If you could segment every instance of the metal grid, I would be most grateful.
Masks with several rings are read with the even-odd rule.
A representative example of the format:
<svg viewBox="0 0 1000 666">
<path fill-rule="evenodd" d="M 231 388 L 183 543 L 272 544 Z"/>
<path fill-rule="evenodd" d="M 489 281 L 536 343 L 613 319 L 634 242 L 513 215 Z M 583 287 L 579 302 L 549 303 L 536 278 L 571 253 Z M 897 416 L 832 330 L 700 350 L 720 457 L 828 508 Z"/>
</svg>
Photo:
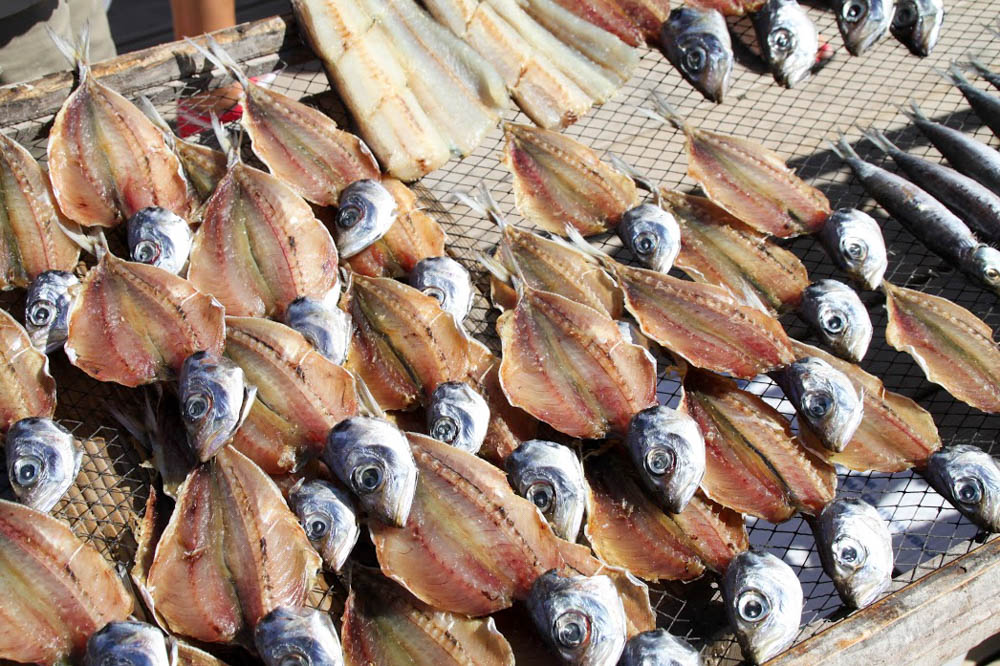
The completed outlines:
<svg viewBox="0 0 1000 666">
<path fill-rule="evenodd" d="M 950 3 L 940 41 L 932 58 L 918 59 L 890 37 L 860 59 L 850 57 L 842 47 L 834 18 L 823 2 L 805 2 L 823 40 L 837 48 L 835 58 L 802 87 L 789 91 L 778 87 L 755 59 L 752 27 L 747 19 L 731 21 L 738 59 L 729 101 L 719 107 L 700 99 L 657 51 L 645 49 L 635 75 L 613 100 L 591 112 L 565 132 L 602 152 L 614 152 L 664 185 L 690 191 L 682 134 L 635 113 L 653 90 L 664 93 L 691 123 L 703 128 L 753 138 L 782 154 L 801 176 L 824 191 L 834 207 L 856 205 L 880 220 L 890 253 L 890 281 L 946 297 L 974 312 L 995 329 L 1000 323 L 995 298 L 945 265 L 898 224 L 873 205 L 825 143 L 843 129 L 856 139 L 854 124 L 880 127 L 904 150 L 931 159 L 941 159 L 895 108 L 914 97 L 927 115 L 985 141 L 1000 145 L 967 106 L 960 93 L 933 71 L 971 51 L 987 63 L 1000 61 L 1000 44 L 986 28 L 1000 12 L 1000 2 L 957 0 Z M 130 442 L 103 427 L 113 422 L 105 404 L 123 398 L 123 392 L 84 377 L 59 354 L 52 363 L 59 389 L 59 416 L 79 431 L 105 437 L 107 445 L 89 450 L 80 485 L 56 512 L 70 519 L 78 534 L 96 543 L 106 555 L 127 563 L 135 549 L 131 530 L 148 492 L 149 477 Z M 983 536 L 913 474 L 862 474 L 840 470 L 838 494 L 864 497 L 891 521 L 896 562 L 892 592 L 973 548 Z M 449 233 L 449 252 L 471 270 L 483 294 L 487 280 L 475 262 L 475 252 L 491 252 L 499 237 L 496 228 L 458 204 L 444 203 L 452 192 L 485 182 L 513 222 L 522 223 L 514 208 L 509 174 L 499 164 L 502 134 L 494 129 L 474 153 L 425 177 L 415 190 Z M 912 397 L 933 414 L 945 444 L 974 443 L 992 452 L 1000 420 L 972 409 L 931 384 L 908 356 L 896 352 L 884 342 L 885 314 L 881 293 L 862 294 L 877 332 L 863 366 L 883 380 L 887 388 Z M 809 527 L 800 518 L 778 525 L 749 520 L 751 543 L 780 556 L 795 569 L 804 587 L 806 605 L 799 641 L 847 614 L 822 570 Z M 707 660 L 719 663 L 739 663 L 739 651 L 726 631 L 716 581 L 707 577 L 689 584 L 666 584 L 651 590 L 662 625 L 702 647 Z M 281 68 L 262 79 L 266 85 L 321 108 L 350 129 L 351 124 L 318 63 L 293 38 Z M 208 102 L 198 94 L 230 82 L 204 75 L 143 91 L 175 125 L 179 100 L 188 111 L 203 112 Z M 816 241 L 806 237 L 786 244 L 804 261 L 813 279 L 841 278 Z M 43 160 L 51 116 L 5 129 Z M 496 352 L 495 313 L 478 293 L 467 327 Z M 769 378 L 759 378 L 746 384 L 791 418 L 794 411 Z M 664 376 L 658 390 L 661 402 L 675 404 L 678 398 L 677 382 Z M 630 259 L 615 236 L 598 239 L 598 244 L 622 261 Z M 791 316 L 782 321 L 793 336 L 809 339 L 807 328 Z M 324 584 L 313 600 L 326 607 L 338 604 Z M 8 296 L 2 304 L 20 318 L 24 299 Z M 881 162 L 878 152 L 865 143 L 858 146 L 862 156 Z M 511 110 L 505 117 L 516 122 L 528 122 L 524 114 Z M 245 63 L 251 75 L 265 74 L 252 61 Z M 207 132 L 199 140 L 214 141 Z"/>
</svg>

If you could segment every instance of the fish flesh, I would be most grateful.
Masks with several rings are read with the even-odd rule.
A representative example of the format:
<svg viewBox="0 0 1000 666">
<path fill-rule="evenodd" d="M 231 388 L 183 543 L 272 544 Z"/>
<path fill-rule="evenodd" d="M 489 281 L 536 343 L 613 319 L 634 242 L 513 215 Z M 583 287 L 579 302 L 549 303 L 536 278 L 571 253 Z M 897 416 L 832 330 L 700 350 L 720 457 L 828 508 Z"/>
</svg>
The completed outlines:
<svg viewBox="0 0 1000 666">
<path fill-rule="evenodd" d="M 0 578 L 6 591 L 0 598 L 0 614 L 5 619 L 0 625 L 0 658 L 26 663 L 53 664 L 62 660 L 83 655 L 89 637 L 109 622 L 125 620 L 133 610 L 132 598 L 111 566 L 94 547 L 77 538 L 66 523 L 23 505 L 0 500 Z"/>
<path fill-rule="evenodd" d="M 681 409 L 697 421 L 706 443 L 706 473 L 701 487 L 711 499 L 734 510 L 777 523 L 787 520 L 798 510 L 810 515 L 818 514 L 834 497 L 837 477 L 834 468 L 806 448 L 793 434 L 787 419 L 757 395 L 742 390 L 730 379 L 689 368 L 684 379 Z"/>
<path fill-rule="evenodd" d="M 224 446 L 228 444 L 247 417 L 256 397 L 256 387 L 247 384 L 243 370 L 234 362 L 225 356 L 215 356 L 205 352 L 196 352 L 184 361 L 179 376 L 177 391 L 189 445 L 196 455 L 198 462 L 205 462 L 210 459 Z"/>
<path fill-rule="evenodd" d="M 159 267 L 180 276 L 186 267 L 193 242 L 194 235 L 187 221 L 166 209 L 157 207 L 148 207 L 141 210 L 127 220 L 127 236 L 130 258 L 134 261 Z"/>
<path fill-rule="evenodd" d="M 289 504 L 297 516 L 309 540 L 320 554 L 325 565 L 334 572 L 341 572 L 360 536 L 360 529 L 354 504 L 347 492 L 329 482 L 319 479 L 313 479 L 308 481 L 300 480 L 289 490 L 288 497 Z"/>
<path fill-rule="evenodd" d="M 62 229 L 64 225 L 74 227 L 54 204 L 48 177 L 29 152 L 18 143 L 0 133 L 0 241 L 0 290 L 27 286 L 42 273 L 51 270 L 70 271 L 76 266 L 81 250 Z"/>
<path fill-rule="evenodd" d="M 702 662 L 699 652 L 686 641 L 669 633 L 664 629 L 655 629 L 636 635 L 629 639 L 618 662 L 619 666 L 652 666 L 665 663 L 671 666 L 701 666 Z"/>
<path fill-rule="evenodd" d="M 302 335 L 279 323 L 261 319 L 228 317 L 225 354 L 243 370 L 246 383 L 258 389 L 245 421 L 236 432 L 232 444 L 270 474 L 276 475 L 298 470 L 308 458 L 321 452 L 329 430 L 340 421 L 359 412 L 354 377 L 346 370 L 319 354 Z"/>
<path fill-rule="evenodd" d="M 671 10 L 669 0 L 614 0 L 614 4 L 621 8 L 640 31 L 644 39 L 648 44 L 655 45 L 659 37 L 662 25 L 667 21 Z M 621 40 L 628 43 L 625 39 Z"/>
<path fill-rule="evenodd" d="M 7 432 L 5 442 L 6 471 L 9 483 L 20 503 L 47 514 L 62 498 L 74 483 L 80 470 L 83 456 L 83 450 L 69 431 L 49 418 L 30 417 L 14 423 Z"/>
<path fill-rule="evenodd" d="M 287 666 L 291 663 L 307 664 L 311 666 L 344 666 L 343 651 L 330 615 L 326 612 L 310 608 L 277 607 L 260 620 L 254 630 L 254 643 L 258 653 L 266 666 Z"/>
<path fill-rule="evenodd" d="M 145 586 L 159 616 L 171 631 L 208 643 L 227 643 L 250 638 L 249 632 L 276 607 L 302 607 L 322 562 L 273 481 L 255 464 L 232 447 L 225 447 L 209 462 L 194 468 L 183 483 L 170 521 L 158 543 Z"/>
<path fill-rule="evenodd" d="M 474 454 L 478 452 L 486 436 L 490 418 L 489 406 L 485 399 L 466 382 L 449 381 L 439 384 L 432 393 L 427 408 L 427 432 L 431 437 Z"/>
<path fill-rule="evenodd" d="M 52 269 L 39 274 L 28 287 L 25 303 L 25 328 L 34 347 L 47 354 L 62 348 L 68 334 L 68 315 L 72 299 L 72 288 L 79 284 L 77 277 L 71 273 Z"/>
<path fill-rule="evenodd" d="M 527 598 L 534 580 L 546 571 L 564 566 L 558 540 L 535 505 L 515 494 L 502 471 L 486 461 L 466 452 L 425 436 L 407 433 L 418 471 L 416 490 L 408 521 L 402 528 L 374 520 L 369 526 L 382 572 L 402 585 L 423 602 L 441 610 L 477 617 L 509 607 L 514 600 Z"/>
<path fill-rule="evenodd" d="M 620 221 L 624 212 L 638 203 L 638 193 L 632 179 L 601 160 L 588 146 L 554 131 L 506 122 L 504 126 L 505 144 L 503 164 L 513 174 L 515 201 L 518 211 L 529 221 L 554 234 L 564 235 L 569 224 L 585 236 L 602 233 L 614 228 Z"/>
<path fill-rule="evenodd" d="M 760 10 L 766 2 L 766 0 L 687 0 L 687 4 L 693 7 L 715 10 L 721 12 L 724 16 L 731 17 L 743 16 Z"/>
<path fill-rule="evenodd" d="M 474 292 L 470 274 L 462 265 L 449 257 L 427 257 L 419 261 L 410 273 L 408 279 L 409 284 L 420 291 L 437 299 L 443 309 L 454 317 L 458 323 L 462 324 L 471 311 Z"/>
<path fill-rule="evenodd" d="M 677 221 L 672 214 L 657 204 L 645 203 L 625 211 L 617 228 L 617 232 L 623 243 L 643 266 L 649 269 L 665 273 L 672 267 L 681 247 L 681 232 Z"/>
<path fill-rule="evenodd" d="M 888 32 L 893 19 L 895 4 L 894 0 L 834 0 L 832 6 L 837 15 L 838 26 L 848 51 L 855 56 L 860 56 L 885 36 Z"/>
<path fill-rule="evenodd" d="M 338 200 L 333 236 L 339 252 L 346 260 L 364 250 L 382 237 L 394 223 L 397 215 L 396 202 L 391 193 L 376 179 L 364 179 L 352 183 L 343 189 Z"/>
<path fill-rule="evenodd" d="M 746 658 L 755 664 L 762 664 L 788 647 L 798 633 L 803 609 L 803 592 L 801 584 L 790 566 L 772 554 L 748 550 L 738 555 L 723 577 L 721 587 L 727 615 Z"/>
<path fill-rule="evenodd" d="M 863 608 L 874 602 L 890 585 L 893 573 L 894 559 L 891 534 L 888 524 L 871 504 L 859 499 L 839 498 L 826 507 L 813 524 L 813 529 L 824 570 L 833 581 L 842 600 L 853 608 Z"/>
<path fill-rule="evenodd" d="M 625 10 L 624 4 L 615 0 L 557 0 L 558 5 L 582 19 L 614 35 L 623 42 L 633 47 L 641 46 L 645 38 L 640 27 Z M 637 2 L 633 4 L 637 8 L 644 6 L 642 2 Z"/>
<path fill-rule="evenodd" d="M 965 223 L 931 195 L 902 177 L 862 160 L 843 136 L 834 147 L 835 152 L 846 162 L 871 196 L 931 250 L 995 293 L 1000 294 L 1000 251 L 980 242 Z"/>
<path fill-rule="evenodd" d="M 48 357 L 33 346 L 27 331 L 4 309 L 0 315 L 0 358 L 3 370 L 3 380 L 0 384 L 0 432 L 7 432 L 11 425 L 22 419 L 32 417 L 53 417 L 56 406 L 56 384 L 49 372 Z"/>
<path fill-rule="evenodd" d="M 931 456 L 924 475 L 930 485 L 975 525 L 988 532 L 1000 532 L 1000 468 L 993 457 L 978 447 L 970 445 L 953 445 L 942 449 Z"/>
<path fill-rule="evenodd" d="M 90 636 L 87 642 L 87 647 L 83 662 L 85 666 L 102 666 L 108 664 L 126 664 L 140 666 L 174 666 L 178 656 L 174 641 L 167 638 L 161 630 L 149 624 L 132 620 L 109 622 L 105 627 Z"/>
<path fill-rule="evenodd" d="M 770 68 L 774 79 L 781 85 L 787 88 L 791 88 L 808 78 L 817 61 L 819 47 L 818 34 L 815 26 L 797 0 L 767 0 L 761 8 L 751 15 L 754 28 L 763 58 Z"/>
<path fill-rule="evenodd" d="M 539 426 L 539 422 L 524 411 L 511 405 L 503 391 L 499 378 L 500 359 L 496 358 L 491 352 L 484 351 L 477 345 L 472 345 L 472 350 L 481 352 L 481 358 L 477 360 L 470 359 L 470 379 L 486 399 L 490 409 L 490 418 L 486 436 L 480 450 L 480 455 L 501 467 L 506 457 L 522 443 L 536 437 Z"/>
<path fill-rule="evenodd" d="M 496 628 L 493 618 L 476 619 L 437 609 L 419 600 L 397 584 L 377 573 L 360 567 L 353 567 L 351 573 L 350 588 L 344 612 L 342 632 L 346 666 L 365 666 L 372 664 L 391 666 L 457 666 L 474 664 L 484 666 L 514 666 L 514 655 L 507 641 Z"/>
<path fill-rule="evenodd" d="M 873 335 L 873 327 L 867 310 L 855 291 L 839 281 L 827 279 L 811 283 L 802 293 L 802 298 L 798 313 L 801 318 L 806 321 L 826 346 L 838 356 L 854 363 L 860 363 L 867 351 Z"/>
<path fill-rule="evenodd" d="M 706 198 L 663 190 L 661 194 L 665 206 L 673 212 L 681 230 L 681 246 L 675 265 L 695 281 L 725 288 L 740 302 L 772 314 L 796 308 L 809 281 L 805 266 L 795 255 L 772 241 L 764 234 L 743 223 Z"/>
<path fill-rule="evenodd" d="M 937 43 L 944 17 L 944 0 L 896 0 L 895 11 L 890 29 L 894 37 L 904 44 L 916 55 L 923 57 L 929 56 Z"/>
<path fill-rule="evenodd" d="M 344 364 L 353 332 L 353 323 L 349 315 L 334 304 L 319 300 L 303 297 L 291 302 L 285 312 L 285 324 L 303 335 L 312 346 L 323 356 L 338 365 Z"/>
<path fill-rule="evenodd" d="M 64 347 L 70 362 L 97 380 L 114 382 L 131 387 L 175 377 L 185 359 L 197 350 L 221 354 L 225 333 L 223 307 L 213 298 L 186 280 L 156 266 L 120 260 L 108 252 L 88 272 L 77 289 L 68 316 L 68 335 Z"/>
<path fill-rule="evenodd" d="M 668 59 L 687 81 L 707 99 L 713 102 L 722 103 L 731 85 L 734 57 L 731 38 L 723 15 L 716 9 L 681 6 L 673 9 L 660 31 L 660 43 Z"/>
<path fill-rule="evenodd" d="M 546 440 L 533 439 L 524 442 L 505 459 L 504 464 L 512 486 L 519 495 L 526 498 L 542 512 L 559 538 L 575 543 L 582 524 L 586 502 L 586 492 L 583 468 L 577 455 L 568 447 Z"/>
<path fill-rule="evenodd" d="M 1000 135 L 1000 98 L 994 95 L 984 91 L 973 85 L 956 65 L 952 64 L 947 71 L 946 78 L 960 90 L 974 112 L 996 135 Z"/>
<path fill-rule="evenodd" d="M 895 349 L 908 353 L 920 366 L 928 380 L 942 386 L 955 398 L 985 412 L 992 413 L 1000 412 L 1000 349 L 993 338 L 993 332 L 987 324 L 969 311 L 946 299 L 884 282 L 888 315 L 885 340 Z"/>
<path fill-rule="evenodd" d="M 818 234 L 819 239 L 836 266 L 847 274 L 856 284 L 865 289 L 876 290 L 881 283 L 888 265 L 887 252 L 881 229 L 876 221 L 869 215 L 859 210 L 850 208 L 841 208 L 834 211 Z"/>
<path fill-rule="evenodd" d="M 705 443 L 696 423 L 687 415 L 663 405 L 657 405 L 637 413 L 632 420 L 625 438 L 625 447 L 642 482 L 664 510 L 673 514 L 682 512 L 697 490 L 705 473 Z"/>
</svg>

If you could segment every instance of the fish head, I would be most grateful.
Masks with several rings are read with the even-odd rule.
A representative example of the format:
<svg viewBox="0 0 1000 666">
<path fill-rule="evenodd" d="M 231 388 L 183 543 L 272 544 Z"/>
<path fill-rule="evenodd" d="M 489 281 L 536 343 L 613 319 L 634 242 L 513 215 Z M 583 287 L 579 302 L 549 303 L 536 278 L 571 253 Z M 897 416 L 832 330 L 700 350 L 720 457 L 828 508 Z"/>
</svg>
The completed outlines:
<svg viewBox="0 0 1000 666">
<path fill-rule="evenodd" d="M 42 512 L 49 512 L 75 482 L 82 460 L 82 451 L 69 431 L 51 419 L 39 417 L 31 417 L 15 422 L 7 432 L 5 444 L 6 465 L 9 482 L 20 503 Z"/>
<path fill-rule="evenodd" d="M 171 666 L 175 661 L 176 643 L 169 641 L 161 630 L 149 624 L 136 621 L 127 620 L 112 622 L 93 634 L 88 639 L 84 661 L 85 666 Z"/>
<path fill-rule="evenodd" d="M 705 9 L 683 6 L 672 10 L 661 31 L 661 42 L 671 62 L 694 87 L 711 101 L 721 103 L 730 86 L 733 66 L 733 54 L 731 40 L 725 20 L 721 13 L 714 9 Z"/>
<path fill-rule="evenodd" d="M 327 566 L 335 572 L 339 572 L 359 539 L 360 530 L 353 502 L 347 492 L 328 482 L 321 480 L 312 480 L 307 482 L 299 482 L 289 491 L 289 502 L 311 543 L 321 555 Z"/>
<path fill-rule="evenodd" d="M 397 427 L 385 420 L 357 415 L 341 421 L 330 431 L 323 453 L 323 460 L 340 481 L 352 491 L 363 510 L 388 524 L 400 527 L 404 526 L 408 517 L 416 489 L 417 469 L 408 441 Z"/>
<path fill-rule="evenodd" d="M 891 537 L 888 525 L 872 505 L 859 499 L 841 498 L 827 505 L 818 517 L 816 534 L 817 542 L 824 569 L 833 581 L 841 597 L 854 608 L 862 608 L 874 602 L 890 584 L 894 562 Z"/>
<path fill-rule="evenodd" d="M 336 630 L 328 613 L 309 608 L 277 607 L 261 619 L 254 630 L 254 642 L 259 655 L 266 666 L 344 666 L 342 649 Z"/>
<path fill-rule="evenodd" d="M 518 494 L 532 502 L 543 514 L 558 537 L 575 543 L 583 520 L 586 501 L 586 492 L 583 469 L 579 458 L 567 447 L 554 442 L 535 439 L 524 442 L 507 457 L 504 464 L 511 484 Z"/>
<path fill-rule="evenodd" d="M 383 237 L 397 218 L 397 204 L 391 193 L 377 180 L 365 179 L 350 184 L 340 194 L 337 213 L 334 222 L 334 239 L 341 257 L 346 259 L 356 255 Z"/>
<path fill-rule="evenodd" d="M 886 34 L 892 21 L 893 0 L 841 0 L 837 9 L 837 23 L 848 50 L 852 55 L 858 56 L 862 54 Z"/>
<path fill-rule="evenodd" d="M 1000 294 L 1000 251 L 990 246 L 981 244 L 973 250 L 973 265 L 976 275 L 996 293 Z"/>
<path fill-rule="evenodd" d="M 805 357 L 791 364 L 781 371 L 782 388 L 802 419 L 820 438 L 825 446 L 834 451 L 842 451 L 850 441 L 861 422 L 864 413 L 862 398 L 847 376 L 822 359 L 815 357 Z"/>
<path fill-rule="evenodd" d="M 815 282 L 803 290 L 800 313 L 836 355 L 855 363 L 860 362 L 866 353 L 873 335 L 873 327 L 867 310 L 854 290 L 839 281 L 826 279 Z"/>
<path fill-rule="evenodd" d="M 628 640 L 617 666 L 700 666 L 702 662 L 698 651 L 686 641 L 669 633 L 664 629 L 654 629 L 637 634 Z"/>
<path fill-rule="evenodd" d="M 319 353 L 336 364 L 341 365 L 346 358 L 353 331 L 353 321 L 349 314 L 325 300 L 319 300 L 306 297 L 301 297 L 291 302 L 286 310 L 284 319 L 287 325 L 302 334 Z"/>
<path fill-rule="evenodd" d="M 60 349 L 68 336 L 68 315 L 73 296 L 71 288 L 79 284 L 79 280 L 70 272 L 55 270 L 49 270 L 38 275 L 30 284 L 27 291 L 25 309 L 25 327 L 33 346 L 48 353 Z"/>
<path fill-rule="evenodd" d="M 409 275 L 409 284 L 425 294 L 434 297 L 445 311 L 453 315 L 459 324 L 466 318 L 471 310 L 473 297 L 473 290 L 471 278 L 467 270 L 459 263 L 450 257 L 427 257 L 418 262 Z"/>
<path fill-rule="evenodd" d="M 680 250 L 681 241 L 678 223 L 671 213 L 654 204 L 646 203 L 627 210 L 623 215 L 618 228 L 618 233 L 623 242 L 644 267 L 664 273 L 669 271 Z"/>
<path fill-rule="evenodd" d="M 478 452 L 486 436 L 490 420 L 490 411 L 486 400 L 468 384 L 464 382 L 453 381 L 440 383 L 432 393 L 427 409 L 427 432 L 433 438 L 474 454 Z"/>
<path fill-rule="evenodd" d="M 680 513 L 690 501 L 702 480 L 706 470 L 705 441 L 696 423 L 690 416 L 665 406 L 655 406 L 640 411 L 632 418 L 625 439 L 626 447 L 637 471 L 644 484 L 655 496 L 663 507 L 670 513 Z"/>
<path fill-rule="evenodd" d="M 623 604 L 611 579 L 603 575 L 585 576 L 573 575 L 561 576 L 557 570 L 549 570 L 537 578 L 532 586 L 527 602 L 529 612 L 544 641 L 566 662 L 582 666 L 597 666 L 616 663 L 626 643 L 626 625 Z"/>
<path fill-rule="evenodd" d="M 759 664 L 779 653 L 793 641 L 798 632 L 803 608 L 803 594 L 801 585 L 793 570 L 783 561 L 771 554 L 749 550 L 737 555 L 726 570 L 721 585 L 727 614 L 745 656 L 750 660 Z"/>
<path fill-rule="evenodd" d="M 199 461 L 204 462 L 210 459 L 231 440 L 248 415 L 256 396 L 256 387 L 247 385 L 242 367 L 226 357 L 200 351 L 186 358 L 181 369 L 178 382 L 178 392 L 182 418 L 187 432 L 189 445 Z"/>
<path fill-rule="evenodd" d="M 770 67 L 775 80 L 781 85 L 789 88 L 793 87 L 808 77 L 817 60 L 818 46 L 818 36 L 815 26 L 800 5 L 794 0 L 769 0 L 754 16 L 754 24 L 763 55 Z"/>
<path fill-rule="evenodd" d="M 955 445 L 940 450 L 931 456 L 928 463 L 927 476 L 932 486 L 968 518 L 981 528 L 990 532 L 1000 532 L 1000 470 L 994 458 L 978 447 L 970 445 Z"/>
<path fill-rule="evenodd" d="M 133 261 L 159 267 L 176 275 L 180 274 L 187 263 L 193 242 L 193 234 L 187 221 L 169 210 L 154 206 L 141 209 L 127 220 L 127 238 L 130 256 Z"/>
<path fill-rule="evenodd" d="M 859 210 L 850 208 L 842 208 L 833 212 L 827 220 L 821 232 L 822 237 L 835 262 L 856 281 L 868 289 L 875 289 L 880 285 L 888 265 L 886 246 L 878 223 L 869 215 Z"/>
<path fill-rule="evenodd" d="M 937 43 L 944 16 L 944 7 L 943 0 L 897 0 L 890 30 L 893 35 L 907 46 L 914 54 L 924 57 L 929 55 Z"/>
</svg>

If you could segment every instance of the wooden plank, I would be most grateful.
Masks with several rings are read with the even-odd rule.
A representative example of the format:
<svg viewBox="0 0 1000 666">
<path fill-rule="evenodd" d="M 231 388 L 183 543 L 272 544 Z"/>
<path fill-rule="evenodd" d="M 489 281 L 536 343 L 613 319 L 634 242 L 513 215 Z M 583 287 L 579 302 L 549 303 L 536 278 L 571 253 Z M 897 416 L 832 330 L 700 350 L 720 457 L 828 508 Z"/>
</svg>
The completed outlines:
<svg viewBox="0 0 1000 666">
<path fill-rule="evenodd" d="M 1000 613 L 996 612 L 994 598 L 1000 586 L 1000 538 L 987 543 L 801 643 L 768 662 L 767 666 L 798 666 L 822 664 L 828 666 L 927 664 L 939 664 L 962 654 L 1000 631 Z"/>
</svg>

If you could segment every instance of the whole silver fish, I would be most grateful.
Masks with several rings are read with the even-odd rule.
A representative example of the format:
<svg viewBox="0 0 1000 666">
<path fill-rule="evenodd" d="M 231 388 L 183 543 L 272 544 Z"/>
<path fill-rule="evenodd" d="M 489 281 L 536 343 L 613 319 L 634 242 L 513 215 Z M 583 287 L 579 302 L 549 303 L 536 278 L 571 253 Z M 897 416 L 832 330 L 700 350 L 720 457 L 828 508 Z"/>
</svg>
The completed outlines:
<svg viewBox="0 0 1000 666">
<path fill-rule="evenodd" d="M 486 400 L 467 383 L 453 381 L 440 383 L 432 393 L 427 409 L 427 431 L 430 436 L 441 441 L 474 454 L 478 452 L 486 436 L 490 419 L 490 411 Z"/>
<path fill-rule="evenodd" d="M 796 0 L 767 0 L 764 6 L 752 15 L 752 20 L 763 57 L 768 64 L 775 79 L 780 85 L 791 88 L 808 77 L 817 60 L 818 46 L 818 36 L 815 26 Z"/>
<path fill-rule="evenodd" d="M 278 607 L 259 621 L 254 631 L 254 642 L 261 659 L 267 666 L 343 666 L 344 662 L 340 641 L 329 614 L 310 608 L 296 608 Z"/>
<path fill-rule="evenodd" d="M 625 444 L 631 459 L 644 484 L 664 509 L 671 513 L 680 513 L 687 505 L 701 482 L 706 470 L 705 442 L 696 422 L 687 415 L 665 406 L 654 406 L 638 412 L 631 420 L 625 439 Z"/>
<path fill-rule="evenodd" d="M 626 626 L 624 608 L 612 581 L 605 575 L 583 576 L 562 576 L 555 570 L 549 570 L 536 579 L 527 600 L 528 610 L 541 637 L 565 663 L 581 666 L 603 666 L 617 663 L 626 641 Z"/>
<path fill-rule="evenodd" d="M 444 310 L 454 316 L 456 321 L 461 324 L 471 311 L 473 299 L 473 288 L 471 278 L 467 270 L 459 263 L 451 258 L 442 256 L 425 258 L 418 262 L 409 275 L 409 284 L 422 292 L 435 298 Z"/>
<path fill-rule="evenodd" d="M 201 351 L 190 355 L 183 363 L 178 380 L 178 390 L 182 418 L 187 432 L 189 445 L 200 462 L 208 461 L 231 440 L 248 415 L 256 397 L 256 387 L 247 385 L 242 368 L 228 358 Z"/>
<path fill-rule="evenodd" d="M 874 602 L 890 586 L 894 561 L 891 536 L 888 524 L 872 505 L 860 499 L 840 498 L 826 506 L 814 522 L 813 529 L 824 570 L 833 581 L 843 601 L 853 608 L 862 608 Z"/>
<path fill-rule="evenodd" d="M 842 208 L 836 210 L 831 214 L 818 234 L 820 239 L 834 263 L 864 289 L 875 290 L 881 283 L 888 265 L 887 251 L 880 226 L 871 216 L 859 210 L 851 208 Z"/>
<path fill-rule="evenodd" d="M 814 357 L 805 357 L 776 372 L 772 376 L 795 408 L 800 418 L 820 439 L 825 446 L 833 451 L 842 451 L 851 440 L 864 415 L 862 398 L 847 377 L 824 360 Z"/>
<path fill-rule="evenodd" d="M 83 666 L 173 666 L 177 658 L 177 645 L 175 641 L 168 639 L 160 629 L 144 622 L 128 620 L 111 622 L 95 633 L 88 640 Z"/>
<path fill-rule="evenodd" d="M 896 0 L 895 10 L 890 29 L 895 38 L 904 44 L 916 55 L 923 57 L 929 56 L 937 42 L 944 17 L 944 0 Z"/>
<path fill-rule="evenodd" d="M 341 258 L 349 258 L 359 253 L 384 236 L 397 218 L 397 204 L 390 192 L 378 181 L 366 179 L 357 181 L 347 186 L 340 194 L 339 203 L 334 225 L 334 239 Z"/>
<path fill-rule="evenodd" d="M 187 264 L 194 236 L 187 221 L 169 210 L 159 207 L 147 207 L 136 212 L 127 222 L 127 238 L 130 255 L 133 261 L 156 266 L 177 275 L 181 274 Z"/>
<path fill-rule="evenodd" d="M 72 301 L 71 288 L 79 284 L 79 280 L 72 274 L 64 271 L 50 270 L 39 274 L 28 287 L 25 308 L 25 328 L 33 345 L 38 349 L 50 353 L 62 347 L 68 335 L 68 313 Z"/>
<path fill-rule="evenodd" d="M 397 427 L 385 420 L 362 416 L 356 416 L 341 421 L 329 432 L 322 459 L 338 479 L 354 493 L 364 511 L 391 525 L 402 527 L 408 518 L 416 487 L 417 469 L 407 439 Z"/>
<path fill-rule="evenodd" d="M 925 476 L 931 486 L 972 522 L 988 532 L 1000 532 L 1000 470 L 994 458 L 980 448 L 970 445 L 955 445 L 940 449 L 930 457 Z"/>
<path fill-rule="evenodd" d="M 893 0 L 834 0 L 833 6 L 837 16 L 838 27 L 843 37 L 848 51 L 855 56 L 861 55 L 887 34 L 893 19 L 894 5 Z"/>
<path fill-rule="evenodd" d="M 285 314 L 285 324 L 302 334 L 319 353 L 340 366 L 346 358 L 353 331 L 353 321 L 350 315 L 326 299 L 320 300 L 301 297 L 289 304 Z"/>
<path fill-rule="evenodd" d="M 749 661 L 760 664 L 784 650 L 794 639 L 798 632 L 803 608 L 803 594 L 801 585 L 793 570 L 783 561 L 768 553 L 745 551 L 735 557 L 724 574 L 721 586 L 727 615 L 745 656 Z"/>
<path fill-rule="evenodd" d="M 326 481 L 316 479 L 307 482 L 301 480 L 289 491 L 288 500 L 291 506 L 311 543 L 321 555 L 325 564 L 334 572 L 339 572 L 346 562 L 360 536 L 360 530 L 354 505 L 349 495 L 343 490 Z"/>
<path fill-rule="evenodd" d="M 14 423 L 7 432 L 5 445 L 6 465 L 9 482 L 20 503 L 45 513 L 52 509 L 74 483 L 81 466 L 82 450 L 71 433 L 51 419 L 36 417 L 30 417 Z"/>
<path fill-rule="evenodd" d="M 621 240 L 645 268 L 665 273 L 672 267 L 681 247 L 681 237 L 679 225 L 673 215 L 656 204 L 645 203 L 627 210 L 623 215 L 617 230 Z"/>
<path fill-rule="evenodd" d="M 699 652 L 686 641 L 669 633 L 664 629 L 654 629 L 637 634 L 628 640 L 617 666 L 701 666 L 702 662 Z"/>
<path fill-rule="evenodd" d="M 549 522 L 557 536 L 571 542 L 576 541 L 583 520 L 586 503 L 586 489 L 582 464 L 572 450 L 565 446 L 550 441 L 534 439 L 524 442 L 505 459 L 505 466 L 511 485 L 518 494 L 535 504 Z"/>
<path fill-rule="evenodd" d="M 685 79 L 710 101 L 721 103 L 730 87 L 734 58 L 731 40 L 725 18 L 718 10 L 682 6 L 672 9 L 667 20 L 661 27 L 660 44 L 669 60 Z"/>
<path fill-rule="evenodd" d="M 827 279 L 815 282 L 803 290 L 801 303 L 798 312 L 802 319 L 808 323 L 826 345 L 838 356 L 854 363 L 860 362 L 866 353 L 873 335 L 873 327 L 868 312 L 855 291 L 848 286 L 836 280 Z"/>
</svg>

